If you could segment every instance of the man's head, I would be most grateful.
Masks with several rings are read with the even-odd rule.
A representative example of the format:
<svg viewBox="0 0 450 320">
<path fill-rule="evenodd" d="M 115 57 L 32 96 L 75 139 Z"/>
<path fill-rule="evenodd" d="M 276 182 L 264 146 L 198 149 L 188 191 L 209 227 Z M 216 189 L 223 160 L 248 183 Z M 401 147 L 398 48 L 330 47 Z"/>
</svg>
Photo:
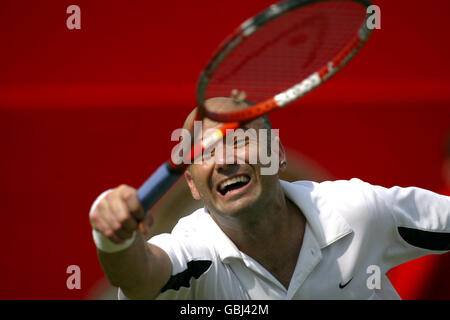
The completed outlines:
<svg viewBox="0 0 450 320">
<path fill-rule="evenodd" d="M 247 135 L 245 140 L 231 146 L 237 152 L 232 154 L 231 160 L 228 152 L 221 152 L 210 159 L 197 164 L 192 164 L 185 173 L 185 177 L 194 198 L 202 201 L 209 210 L 221 215 L 233 216 L 264 207 L 265 203 L 269 201 L 274 188 L 278 187 L 278 169 L 274 174 L 267 175 L 260 172 L 269 165 L 261 163 L 260 151 L 275 149 L 277 154 L 276 160 L 282 162 L 285 158 L 284 149 L 275 136 L 277 148 L 273 148 L 273 142 L 266 137 L 271 135 L 271 124 L 267 117 L 261 117 L 247 123 L 243 127 L 244 132 L 265 132 L 266 136 L 262 138 L 261 134 L 257 134 L 254 140 Z M 216 108 L 216 110 L 224 112 L 233 111 L 248 107 L 248 103 L 228 98 L 214 98 L 206 101 L 207 106 Z M 205 118 L 202 123 L 203 134 L 210 129 L 220 127 L 221 123 L 216 122 Z M 191 128 L 196 114 L 196 108 L 186 119 L 184 128 Z M 258 154 L 255 161 L 250 161 L 255 150 Z M 223 143 L 227 148 L 230 144 Z M 278 161 L 275 168 L 279 169 Z M 283 166 L 279 170 L 285 170 Z"/>
</svg>

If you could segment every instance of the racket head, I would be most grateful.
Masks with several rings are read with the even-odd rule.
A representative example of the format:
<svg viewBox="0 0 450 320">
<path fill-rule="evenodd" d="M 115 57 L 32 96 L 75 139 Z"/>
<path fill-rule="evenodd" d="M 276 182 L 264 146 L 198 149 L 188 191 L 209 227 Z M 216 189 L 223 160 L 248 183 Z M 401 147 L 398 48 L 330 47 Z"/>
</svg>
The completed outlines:
<svg viewBox="0 0 450 320">
<path fill-rule="evenodd" d="M 257 15 L 245 21 L 221 44 L 212 58 L 200 75 L 197 87 L 197 98 L 200 118 L 205 117 L 221 122 L 229 122 L 233 121 L 244 122 L 268 113 L 293 101 L 314 89 L 332 76 L 346 64 L 358 51 L 369 37 L 371 30 L 367 28 L 368 8 L 372 3 L 367 0 L 286 0 L 271 6 Z M 238 100 L 246 99 L 252 102 L 247 109 L 228 112 L 208 107 L 204 102 L 211 98 L 231 96 Z"/>
</svg>

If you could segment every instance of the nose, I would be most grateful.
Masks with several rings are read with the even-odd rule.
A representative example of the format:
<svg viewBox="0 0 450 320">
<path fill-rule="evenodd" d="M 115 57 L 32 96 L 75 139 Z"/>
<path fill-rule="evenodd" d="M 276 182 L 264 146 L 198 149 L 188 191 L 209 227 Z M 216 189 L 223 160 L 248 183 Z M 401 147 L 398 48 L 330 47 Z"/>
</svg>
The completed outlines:
<svg viewBox="0 0 450 320">
<path fill-rule="evenodd" d="M 229 175 L 233 174 L 239 170 L 239 166 L 241 165 L 234 163 L 221 163 L 223 164 L 216 163 L 215 166 L 215 170 L 219 173 L 225 175 Z"/>
<path fill-rule="evenodd" d="M 219 150 L 216 149 L 215 162 L 215 168 L 218 172 L 223 173 L 230 173 L 239 168 L 239 165 L 237 161 L 237 156 L 235 151 L 234 148 L 226 148 L 224 143 L 223 145 L 222 143 L 222 148 L 218 148 Z"/>
</svg>

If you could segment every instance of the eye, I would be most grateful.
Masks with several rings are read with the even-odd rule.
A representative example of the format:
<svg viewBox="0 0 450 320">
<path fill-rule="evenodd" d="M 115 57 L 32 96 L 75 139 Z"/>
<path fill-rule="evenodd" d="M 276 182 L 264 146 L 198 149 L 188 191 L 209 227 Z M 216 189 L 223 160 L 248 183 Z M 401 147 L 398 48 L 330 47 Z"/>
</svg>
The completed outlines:
<svg viewBox="0 0 450 320">
<path fill-rule="evenodd" d="M 244 136 L 246 137 L 235 138 L 234 143 L 234 147 L 237 148 L 241 147 L 246 146 L 250 143 L 250 140 L 248 136 Z"/>
<path fill-rule="evenodd" d="M 214 158 L 215 154 L 215 150 L 217 150 L 213 147 L 211 147 L 207 148 L 204 152 L 204 160 L 209 160 L 213 158 Z"/>
</svg>

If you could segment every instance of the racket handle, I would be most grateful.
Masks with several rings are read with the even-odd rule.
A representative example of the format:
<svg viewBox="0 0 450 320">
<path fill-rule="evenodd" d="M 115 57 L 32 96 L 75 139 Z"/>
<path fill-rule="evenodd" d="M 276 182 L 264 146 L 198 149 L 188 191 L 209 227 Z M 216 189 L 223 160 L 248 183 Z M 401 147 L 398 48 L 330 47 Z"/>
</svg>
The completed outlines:
<svg viewBox="0 0 450 320">
<path fill-rule="evenodd" d="M 174 185 L 183 172 L 183 170 L 176 170 L 171 169 L 170 163 L 166 162 L 161 165 L 144 183 L 137 191 L 138 198 L 146 214 L 150 208 L 170 189 L 170 187 Z"/>
</svg>

